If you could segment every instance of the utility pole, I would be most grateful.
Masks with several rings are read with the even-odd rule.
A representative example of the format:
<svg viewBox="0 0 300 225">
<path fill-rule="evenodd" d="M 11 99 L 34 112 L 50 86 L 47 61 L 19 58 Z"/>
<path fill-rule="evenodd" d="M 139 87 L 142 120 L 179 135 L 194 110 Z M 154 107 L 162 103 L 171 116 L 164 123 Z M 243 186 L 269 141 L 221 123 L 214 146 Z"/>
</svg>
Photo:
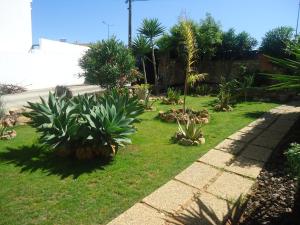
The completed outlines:
<svg viewBox="0 0 300 225">
<path fill-rule="evenodd" d="M 299 20 L 300 6 L 300 0 L 299 1 L 298 9 L 297 22 L 296 29 L 295 38 L 297 38 L 298 34 L 298 30 Z"/>
<path fill-rule="evenodd" d="M 127 0 L 125 1 L 126 5 L 128 2 L 128 14 L 129 12 L 128 19 L 128 47 L 131 48 L 132 44 L 132 2 L 137 1 L 149 1 L 147 0 Z"/>
<path fill-rule="evenodd" d="M 128 0 L 128 4 L 129 4 L 128 8 L 129 12 L 128 23 L 128 47 L 131 48 L 132 42 L 132 0 Z"/>
</svg>

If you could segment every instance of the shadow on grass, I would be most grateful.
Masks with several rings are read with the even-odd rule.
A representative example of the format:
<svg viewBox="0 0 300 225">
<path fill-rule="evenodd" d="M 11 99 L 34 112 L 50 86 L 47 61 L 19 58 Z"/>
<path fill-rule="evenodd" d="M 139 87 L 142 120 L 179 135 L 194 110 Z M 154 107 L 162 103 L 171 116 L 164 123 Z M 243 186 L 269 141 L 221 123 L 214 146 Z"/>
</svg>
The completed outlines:
<svg viewBox="0 0 300 225">
<path fill-rule="evenodd" d="M 104 166 L 109 164 L 112 160 L 102 160 L 98 159 L 87 161 L 80 161 L 74 158 L 67 158 L 57 156 L 54 152 L 49 152 L 44 148 L 35 144 L 31 146 L 24 146 L 17 148 L 7 148 L 7 151 L 0 153 L 0 161 L 6 162 L 8 164 L 12 164 L 16 166 L 21 168 L 21 172 L 30 172 L 32 173 L 38 170 L 44 171 L 48 175 L 58 175 L 63 179 L 71 176 L 74 180 L 83 174 L 90 173 L 97 170 L 104 170 Z"/>
</svg>

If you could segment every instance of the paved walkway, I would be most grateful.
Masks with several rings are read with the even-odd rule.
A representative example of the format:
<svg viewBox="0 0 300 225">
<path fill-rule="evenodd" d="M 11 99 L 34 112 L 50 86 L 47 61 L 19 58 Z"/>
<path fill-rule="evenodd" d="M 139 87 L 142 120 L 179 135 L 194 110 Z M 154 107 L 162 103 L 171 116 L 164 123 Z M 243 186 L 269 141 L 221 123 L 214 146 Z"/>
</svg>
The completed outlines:
<svg viewBox="0 0 300 225">
<path fill-rule="evenodd" d="M 300 102 L 295 102 L 288 105 L 283 105 L 271 110 L 262 117 L 251 123 L 244 128 L 233 134 L 208 152 L 197 161 L 174 178 L 115 219 L 107 225 L 154 225 L 177 224 L 191 225 L 194 224 L 200 225 L 205 224 L 221 224 L 227 216 L 233 205 L 240 197 L 249 194 L 254 183 L 261 170 L 273 151 L 299 117 L 300 113 Z M 176 215 L 176 220 L 169 215 Z"/>
<path fill-rule="evenodd" d="M 12 110 L 19 109 L 26 105 L 28 101 L 32 102 L 36 102 L 40 100 L 40 97 L 47 98 L 49 93 L 49 91 L 53 92 L 55 88 L 49 88 L 45 89 L 41 89 L 28 91 L 18 94 L 5 95 L 2 97 L 4 102 L 7 109 L 8 110 Z M 69 86 L 70 90 L 72 91 L 73 95 L 102 91 L 103 89 L 102 90 L 99 86 L 93 85 L 78 85 L 74 86 Z"/>
</svg>

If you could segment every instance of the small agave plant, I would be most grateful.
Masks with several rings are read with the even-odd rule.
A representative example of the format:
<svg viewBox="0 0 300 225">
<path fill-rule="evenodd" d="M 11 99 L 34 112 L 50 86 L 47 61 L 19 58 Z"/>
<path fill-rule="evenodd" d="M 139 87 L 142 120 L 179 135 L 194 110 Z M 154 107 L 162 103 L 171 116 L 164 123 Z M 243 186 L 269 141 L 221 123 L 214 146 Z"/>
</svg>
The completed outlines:
<svg viewBox="0 0 300 225">
<path fill-rule="evenodd" d="M 181 125 L 178 120 L 178 130 L 174 136 L 173 139 L 176 143 L 187 146 L 193 146 L 206 143 L 205 142 L 205 138 L 204 138 L 202 130 L 201 131 L 201 126 L 197 125 L 197 124 L 194 120 L 190 120 L 190 119 L 183 125 Z"/>
</svg>

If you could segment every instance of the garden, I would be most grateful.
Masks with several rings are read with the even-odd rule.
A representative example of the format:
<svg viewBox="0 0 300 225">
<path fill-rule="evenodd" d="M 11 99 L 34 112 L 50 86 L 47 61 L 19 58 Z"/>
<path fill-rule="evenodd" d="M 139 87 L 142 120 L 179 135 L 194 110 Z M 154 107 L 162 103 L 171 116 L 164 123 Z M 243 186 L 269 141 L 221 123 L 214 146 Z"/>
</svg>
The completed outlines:
<svg viewBox="0 0 300 225">
<path fill-rule="evenodd" d="M 183 18 L 167 32 L 157 19 L 144 19 L 131 50 L 115 37 L 92 44 L 80 62 L 86 83 L 99 85 L 105 88 L 105 92 L 73 96 L 66 86 L 58 86 L 53 93 L 49 93 L 49 97 L 38 102 L 30 102 L 21 113 L 8 112 L 0 101 L 1 126 L 0 131 L 0 224 L 106 224 L 177 175 L 226 138 L 287 100 L 277 97 L 299 97 L 299 45 L 290 35 L 292 31 L 286 27 L 277 28 L 267 33 L 260 50 L 276 69 L 269 71 L 257 71 L 240 64 L 234 70 L 232 62 L 230 71 L 214 76 L 209 68 L 212 62 L 222 59 L 231 62 L 251 57 L 258 42 L 246 32 L 236 34 L 234 30 L 222 31 L 220 25 L 209 15 L 199 23 Z M 293 142 L 299 142 L 299 121 L 282 144 L 277 147 L 279 156 L 271 158 L 258 181 L 265 184 L 258 187 L 249 201 L 244 217 L 251 217 L 247 224 L 270 222 L 272 216 L 279 217 L 276 213 L 265 214 L 258 218 L 251 216 L 261 202 L 261 197 L 268 192 L 261 190 L 261 186 L 268 186 L 276 178 L 278 183 L 291 182 L 294 188 L 289 193 L 296 196 L 298 189 L 297 179 L 300 169 L 299 144 L 289 144 Z M 182 71 L 179 77 L 170 85 L 160 73 L 163 57 L 169 60 L 175 57 Z M 277 33 L 286 33 L 284 46 L 278 46 L 273 39 Z M 286 213 L 286 208 L 292 208 L 296 200 L 287 199 L 288 203 L 283 208 L 282 212 Z M 27 119 L 25 123 L 20 124 L 20 118 Z M 278 161 L 284 161 L 278 167 Z M 272 45 L 277 45 L 275 52 Z M 263 199 L 270 199 L 264 195 Z"/>
</svg>

